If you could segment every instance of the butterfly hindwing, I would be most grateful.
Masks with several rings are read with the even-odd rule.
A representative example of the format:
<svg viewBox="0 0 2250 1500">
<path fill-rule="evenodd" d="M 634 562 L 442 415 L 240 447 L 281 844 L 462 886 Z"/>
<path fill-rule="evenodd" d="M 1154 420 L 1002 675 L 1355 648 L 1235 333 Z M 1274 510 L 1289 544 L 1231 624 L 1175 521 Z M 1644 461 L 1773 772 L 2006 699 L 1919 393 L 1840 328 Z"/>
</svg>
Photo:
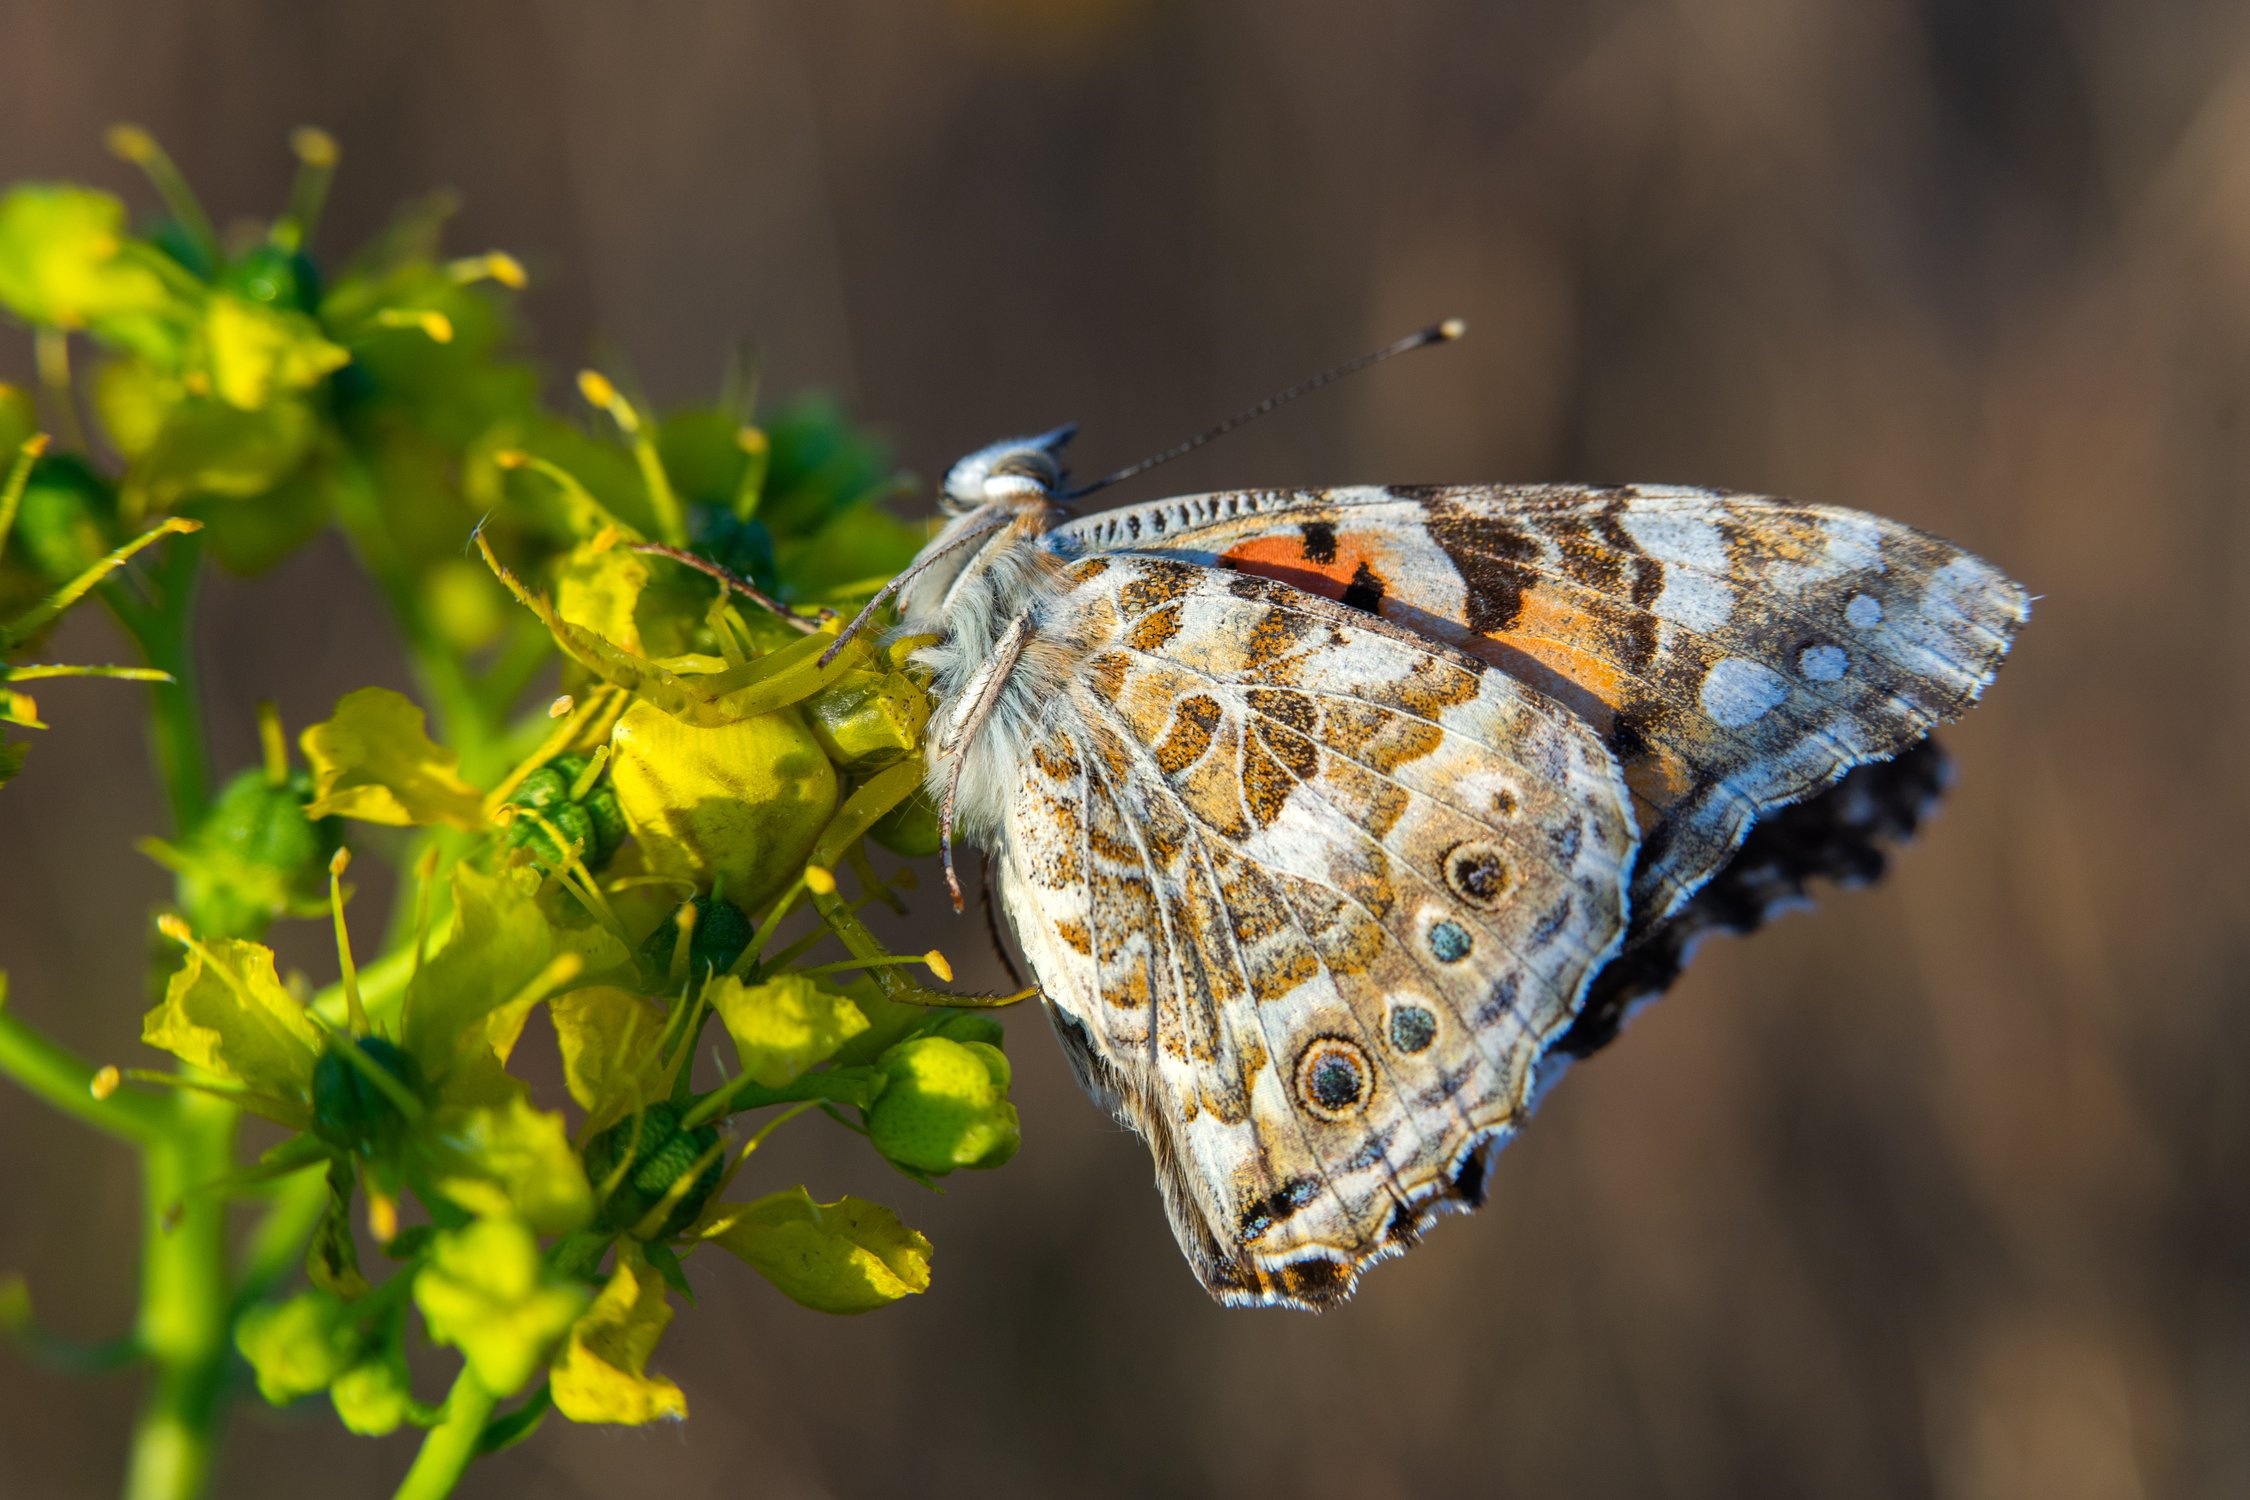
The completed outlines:
<svg viewBox="0 0 2250 1500">
<path fill-rule="evenodd" d="M 1635 823 L 1616 761 L 1592 727 L 1539 692 L 1451 647 L 1294 587 L 1162 557 L 1091 557 L 1071 568 L 1043 614 L 1040 712 L 1009 732 L 1008 802 L 999 866 L 1002 895 L 1083 1078 L 1152 1143 L 1180 1244 L 1208 1286 L 1230 1300 L 1321 1303 L 1342 1295 L 1366 1261 L 1403 1246 L 1438 1208 L 1471 1191 L 1475 1149 L 1519 1118 L 1539 1054 L 1572 1017 L 1590 979 L 1622 941 Z"/>
</svg>

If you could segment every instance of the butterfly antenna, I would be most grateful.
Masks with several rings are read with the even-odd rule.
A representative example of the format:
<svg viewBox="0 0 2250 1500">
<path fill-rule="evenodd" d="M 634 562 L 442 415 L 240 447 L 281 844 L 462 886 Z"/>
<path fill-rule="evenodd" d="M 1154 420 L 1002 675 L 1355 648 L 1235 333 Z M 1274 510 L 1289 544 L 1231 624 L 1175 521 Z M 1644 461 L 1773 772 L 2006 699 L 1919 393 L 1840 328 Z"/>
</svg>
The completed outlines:
<svg viewBox="0 0 2250 1500">
<path fill-rule="evenodd" d="M 1467 332 L 1464 320 L 1452 317 L 1294 384 L 1229 417 L 1209 429 L 1170 448 L 1064 493 L 1061 500 L 1076 500 L 1189 453 L 1292 400 L 1389 358 L 1434 344 L 1455 341 Z"/>
<path fill-rule="evenodd" d="M 941 548 L 924 552 L 905 570 L 895 576 L 879 589 L 843 628 L 835 640 L 822 654 L 818 664 L 824 667 L 860 632 L 883 604 L 932 563 L 970 543 L 989 535 L 1007 523 L 1010 518 L 1005 512 L 995 514 L 990 520 L 968 528 Z"/>
</svg>

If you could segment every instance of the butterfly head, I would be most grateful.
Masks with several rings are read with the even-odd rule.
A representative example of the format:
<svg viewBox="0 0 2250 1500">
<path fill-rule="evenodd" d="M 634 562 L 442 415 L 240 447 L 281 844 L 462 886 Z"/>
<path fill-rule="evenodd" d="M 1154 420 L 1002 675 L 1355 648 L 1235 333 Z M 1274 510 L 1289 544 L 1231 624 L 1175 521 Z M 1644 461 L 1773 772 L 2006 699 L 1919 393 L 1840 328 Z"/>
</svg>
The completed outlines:
<svg viewBox="0 0 2250 1500">
<path fill-rule="evenodd" d="M 991 504 L 1008 509 L 1053 503 L 1066 475 L 1060 452 L 1075 434 L 1076 424 L 1069 424 L 1037 436 L 1005 440 L 982 448 L 960 459 L 946 473 L 939 504 L 950 515 L 965 515 Z"/>
</svg>

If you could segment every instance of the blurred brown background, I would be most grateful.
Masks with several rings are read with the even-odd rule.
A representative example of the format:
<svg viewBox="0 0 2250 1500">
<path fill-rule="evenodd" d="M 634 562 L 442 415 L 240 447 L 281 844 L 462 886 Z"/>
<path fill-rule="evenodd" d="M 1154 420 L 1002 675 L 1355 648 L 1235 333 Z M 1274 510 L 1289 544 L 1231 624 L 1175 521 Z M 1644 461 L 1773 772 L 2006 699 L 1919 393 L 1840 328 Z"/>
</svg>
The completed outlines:
<svg viewBox="0 0 2250 1500">
<path fill-rule="evenodd" d="M 1950 738 L 1961 779 L 1947 810 L 1880 889 L 1836 895 L 1751 942 L 1715 941 L 1672 997 L 1563 1088 L 1498 1166 L 1491 1202 L 1323 1318 L 1208 1305 L 1169 1242 L 1142 1149 L 1079 1099 L 1038 1015 L 1013 1016 L 1026 1146 L 1009 1170 L 920 1196 L 833 1131 L 805 1130 L 776 1169 L 896 1201 L 939 1245 L 932 1295 L 854 1322 L 803 1313 L 747 1275 L 710 1274 L 664 1351 L 696 1414 L 684 1428 L 632 1433 L 561 1426 L 477 1471 L 472 1495 L 811 1495 L 2236 1496 L 2250 1493 L 2250 1095 L 2242 846 L 2250 641 L 2250 12 L 2233 0 L 1524 0 L 1511 4 L 1234 0 L 308 5 L 283 0 L 12 0 L 0 13 L 0 179 L 72 176 L 140 192 L 98 140 L 114 118 L 150 124 L 222 215 L 278 202 L 289 126 L 324 123 L 346 148 L 324 244 L 351 245 L 403 197 L 443 183 L 466 194 L 459 244 L 522 254 L 545 353 L 566 363 L 605 348 L 666 399 L 708 392 L 737 336 L 763 350 L 770 388 L 835 388 L 926 475 L 991 437 L 1081 418 L 1086 473 L 1133 458 L 1319 364 L 1455 312 L 1472 338 L 1323 395 L 1176 466 L 1136 495 L 1238 483 L 1564 478 L 1704 482 L 1853 504 L 1909 520 L 1982 550 L 2044 597 L 1991 701 Z M 59 687 L 27 777 L 0 799 L 0 953 L 19 1007 L 94 1054 L 128 1060 L 137 1026 L 141 922 L 164 882 L 128 841 L 159 824 L 128 691 Z M 0 1267 L 26 1271 L 50 1321 L 93 1337 L 128 1317 L 135 1195 L 126 1158 L 0 1091 Z M 251 703 L 274 693 L 298 725 L 365 681 L 403 682 L 376 611 L 330 553 L 210 597 L 205 643 L 223 764 L 252 760 Z M 52 1378 L 0 1352 L 0 1495 L 101 1496 L 114 1487 L 133 1383 Z M 386 1495 L 411 1451 L 251 1403 L 221 1490 L 256 1497 Z M 980 926 L 931 920 L 955 955 L 982 953 Z"/>
</svg>

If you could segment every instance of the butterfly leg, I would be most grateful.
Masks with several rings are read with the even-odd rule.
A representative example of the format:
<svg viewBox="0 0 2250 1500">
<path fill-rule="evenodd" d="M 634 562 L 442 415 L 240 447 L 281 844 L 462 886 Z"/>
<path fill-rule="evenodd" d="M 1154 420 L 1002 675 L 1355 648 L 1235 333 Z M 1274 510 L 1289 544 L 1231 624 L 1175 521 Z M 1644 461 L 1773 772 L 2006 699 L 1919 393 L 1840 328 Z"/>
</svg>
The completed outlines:
<svg viewBox="0 0 2250 1500">
<path fill-rule="evenodd" d="M 952 839 L 960 783 L 969 745 L 994 711 L 1034 631 L 1030 612 L 1017 616 L 997 643 L 992 657 L 971 677 L 962 694 L 962 702 L 940 744 L 940 752 L 953 758 L 940 811 L 941 848 L 946 881 L 956 913 L 962 911 L 965 905 L 952 854 Z"/>
</svg>

